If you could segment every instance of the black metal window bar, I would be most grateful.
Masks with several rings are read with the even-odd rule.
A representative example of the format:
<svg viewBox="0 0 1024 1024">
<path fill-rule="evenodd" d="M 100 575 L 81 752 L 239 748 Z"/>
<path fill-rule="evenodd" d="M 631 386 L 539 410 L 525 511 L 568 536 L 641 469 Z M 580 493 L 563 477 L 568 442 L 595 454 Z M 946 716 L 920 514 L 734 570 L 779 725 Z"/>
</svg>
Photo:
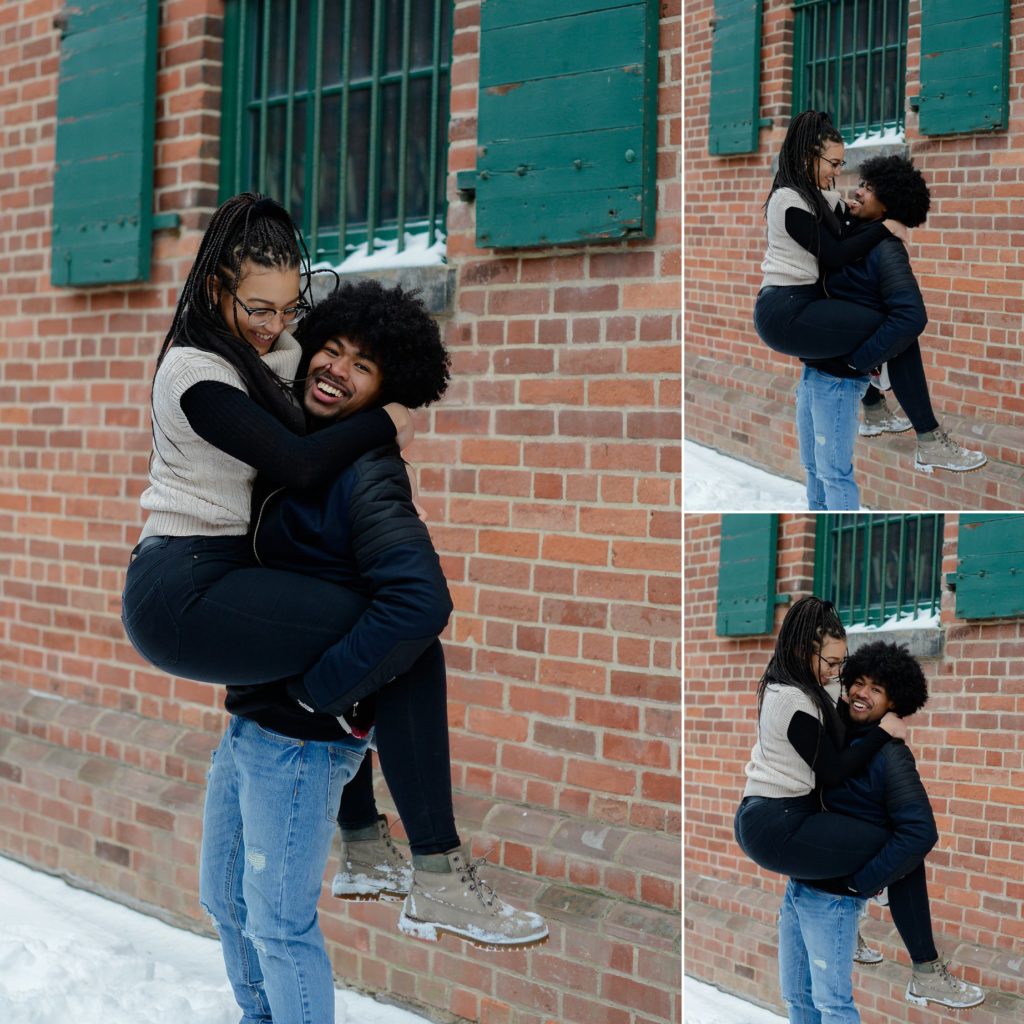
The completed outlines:
<svg viewBox="0 0 1024 1024">
<path fill-rule="evenodd" d="M 229 194 L 251 187 L 281 200 L 299 224 L 316 259 L 340 259 L 365 242 L 370 253 L 378 241 L 396 240 L 400 252 L 407 233 L 426 233 L 431 246 L 444 227 L 449 76 L 452 28 L 452 0 L 230 0 L 226 16 L 225 74 L 238 76 L 226 88 L 224 131 L 227 166 L 221 186 Z"/>
<path fill-rule="evenodd" d="M 940 605 L 943 532 L 943 516 L 939 514 L 857 514 L 828 517 L 822 563 L 824 575 L 820 592 L 835 604 L 845 625 L 864 624 L 879 626 L 894 616 L 910 619 L 935 615 Z"/>
<path fill-rule="evenodd" d="M 908 0 L 795 0 L 793 113 L 809 108 L 828 111 L 848 142 L 860 135 L 904 128 Z"/>
</svg>

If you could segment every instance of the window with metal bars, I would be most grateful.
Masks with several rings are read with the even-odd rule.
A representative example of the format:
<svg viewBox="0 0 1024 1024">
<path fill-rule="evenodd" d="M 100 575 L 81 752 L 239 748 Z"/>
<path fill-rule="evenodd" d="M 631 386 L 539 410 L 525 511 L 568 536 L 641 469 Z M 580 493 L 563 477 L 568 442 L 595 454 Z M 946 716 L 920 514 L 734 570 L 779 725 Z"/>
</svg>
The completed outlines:
<svg viewBox="0 0 1024 1024">
<path fill-rule="evenodd" d="M 810 108 L 829 112 L 847 142 L 861 135 L 903 128 L 905 121 L 906 48 L 908 0 L 795 0 L 793 114 Z"/>
<path fill-rule="evenodd" d="M 815 593 L 834 602 L 844 625 L 865 624 L 879 626 L 891 618 L 910 619 L 934 615 L 938 611 L 941 599 L 941 572 L 944 516 L 937 514 L 856 514 L 818 517 L 815 568 Z"/>
<path fill-rule="evenodd" d="M 338 261 L 371 239 L 369 248 L 395 239 L 401 251 L 408 235 L 426 233 L 429 247 L 444 228 L 449 76 L 453 0 L 226 0 L 221 179 L 221 199 L 250 188 L 270 195 L 285 204 L 302 230 L 314 259 Z"/>
</svg>

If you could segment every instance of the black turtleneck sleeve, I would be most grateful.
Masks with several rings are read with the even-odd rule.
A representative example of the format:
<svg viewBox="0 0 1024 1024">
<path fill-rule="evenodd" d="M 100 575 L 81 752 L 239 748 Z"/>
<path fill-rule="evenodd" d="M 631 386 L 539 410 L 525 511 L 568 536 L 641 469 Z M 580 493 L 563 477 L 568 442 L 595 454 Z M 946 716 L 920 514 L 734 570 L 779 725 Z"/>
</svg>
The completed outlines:
<svg viewBox="0 0 1024 1024">
<path fill-rule="evenodd" d="M 796 751 L 814 771 L 818 786 L 831 787 L 862 770 L 874 755 L 890 738 L 889 734 L 877 725 L 867 731 L 863 741 L 843 750 L 838 749 L 827 731 L 815 716 L 803 711 L 796 711 L 788 725 L 787 738 Z"/>
<path fill-rule="evenodd" d="M 833 234 L 824 221 L 816 220 L 813 214 L 804 209 L 789 207 L 785 212 L 785 227 L 787 232 L 797 243 L 817 257 L 820 270 L 826 272 L 840 269 L 863 257 L 876 245 L 892 233 L 880 222 L 865 225 L 848 236 L 842 237 Z"/>
<path fill-rule="evenodd" d="M 305 436 L 296 435 L 238 388 L 218 381 L 202 381 L 187 388 L 180 400 L 181 409 L 196 434 L 225 453 L 251 466 L 279 486 L 304 488 L 328 481 L 362 455 L 395 439 L 396 429 L 389 415 L 381 408 L 362 412 Z"/>
</svg>

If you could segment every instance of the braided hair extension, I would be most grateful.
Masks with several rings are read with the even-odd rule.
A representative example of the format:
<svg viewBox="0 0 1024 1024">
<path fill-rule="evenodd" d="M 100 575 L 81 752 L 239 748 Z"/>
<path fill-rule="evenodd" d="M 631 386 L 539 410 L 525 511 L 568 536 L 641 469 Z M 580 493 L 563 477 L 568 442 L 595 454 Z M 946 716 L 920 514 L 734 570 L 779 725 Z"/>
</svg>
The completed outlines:
<svg viewBox="0 0 1024 1024">
<path fill-rule="evenodd" d="M 771 683 L 796 687 L 811 699 L 819 712 L 819 719 L 829 732 L 838 747 L 842 745 L 843 727 L 831 698 L 819 681 L 815 668 L 817 658 L 827 638 L 845 639 L 845 629 L 833 604 L 813 596 L 807 596 L 796 601 L 787 612 L 779 632 L 773 654 L 759 682 L 757 692 L 759 721 L 767 686 Z"/>
<path fill-rule="evenodd" d="M 309 253 L 288 212 L 274 200 L 249 191 L 232 197 L 219 207 L 210 221 L 178 301 L 172 323 L 158 355 L 157 370 L 171 345 L 189 346 L 215 353 L 228 361 L 240 375 L 252 399 L 298 433 L 303 429 L 303 416 L 290 397 L 292 384 L 270 370 L 252 346 L 229 329 L 210 283 L 215 280 L 235 291 L 241 281 L 243 264 L 248 261 L 260 267 L 284 270 L 302 268 L 305 277 L 304 298 L 309 288 Z M 239 331 L 237 307 L 233 310 L 235 331 Z"/>
<path fill-rule="evenodd" d="M 838 235 L 839 224 L 823 198 L 817 182 L 816 163 L 828 143 L 844 143 L 843 139 L 827 112 L 808 110 L 800 113 L 791 121 L 778 157 L 778 169 L 763 208 L 766 216 L 768 202 L 776 190 L 785 187 L 795 190 L 805 201 L 817 220 L 824 218 L 834 220 L 833 228 Z"/>
</svg>

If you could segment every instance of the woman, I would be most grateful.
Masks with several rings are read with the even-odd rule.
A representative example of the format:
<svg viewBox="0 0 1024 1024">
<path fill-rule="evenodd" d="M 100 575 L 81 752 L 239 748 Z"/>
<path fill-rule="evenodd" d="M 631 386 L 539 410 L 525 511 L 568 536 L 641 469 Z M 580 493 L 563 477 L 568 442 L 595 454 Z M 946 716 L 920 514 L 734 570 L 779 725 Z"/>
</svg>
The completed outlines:
<svg viewBox="0 0 1024 1024">
<path fill-rule="evenodd" d="M 365 412 L 306 437 L 302 410 L 292 397 L 291 386 L 301 349 L 287 329 L 309 310 L 300 286 L 301 246 L 289 214 L 274 201 L 246 192 L 227 201 L 214 215 L 203 238 L 160 353 L 152 389 L 153 446 L 149 485 L 140 501 L 149 514 L 127 572 L 122 617 L 127 634 L 139 653 L 155 666 L 175 675 L 221 684 L 271 682 L 308 667 L 344 631 L 345 615 L 339 615 L 334 587 L 301 576 L 257 569 L 247 539 L 256 472 L 279 485 L 301 488 L 328 481 L 360 455 L 393 439 L 406 445 L 413 435 L 409 412 L 397 404 Z"/>
<path fill-rule="evenodd" d="M 890 711 L 856 745 L 844 750 L 842 727 L 833 697 L 825 687 L 837 680 L 846 658 L 845 630 L 833 605 L 812 596 L 798 599 L 784 618 L 773 655 L 758 686 L 758 734 L 746 769 L 747 781 L 735 821 L 736 839 L 743 851 L 762 868 L 803 879 L 823 879 L 852 874 L 887 842 L 891 833 L 861 820 L 822 811 L 815 788 L 834 785 L 862 770 L 874 754 L 892 737 L 904 738 L 907 727 Z"/>
</svg>

